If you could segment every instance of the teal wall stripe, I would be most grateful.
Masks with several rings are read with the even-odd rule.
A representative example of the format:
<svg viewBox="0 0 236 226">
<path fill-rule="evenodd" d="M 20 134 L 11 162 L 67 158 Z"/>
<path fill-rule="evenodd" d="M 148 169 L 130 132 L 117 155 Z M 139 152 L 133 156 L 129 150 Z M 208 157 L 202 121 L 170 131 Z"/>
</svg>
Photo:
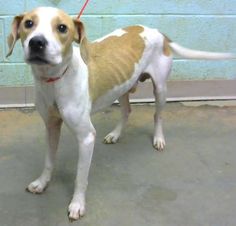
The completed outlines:
<svg viewBox="0 0 236 226">
<path fill-rule="evenodd" d="M 3 63 L 5 64 L 0 64 L 0 71 L 1 85 L 3 86 L 7 86 L 11 87 L 20 86 L 30 85 L 33 83 L 33 79 L 31 75 L 31 71 L 29 66 L 23 63 L 17 63 L 13 64 Z"/>
<path fill-rule="evenodd" d="M 173 68 L 170 79 L 173 80 L 200 80 L 219 79 L 236 79 L 235 66 L 235 61 L 218 61 L 215 63 L 212 61 L 207 61 L 185 60 L 174 60 Z M 33 79 L 31 75 L 31 71 L 29 66 L 22 63 L 8 64 L 0 64 L 0 70 L 1 86 L 10 86 L 8 87 L 33 85 Z"/>
<path fill-rule="evenodd" d="M 236 61 L 208 61 L 200 60 L 202 61 L 194 60 L 175 60 L 173 64 L 173 69 L 171 75 L 171 79 L 174 80 L 200 80 L 219 79 L 236 79 Z"/>
<path fill-rule="evenodd" d="M 98 38 L 118 28 L 134 24 L 141 24 L 156 28 L 167 35 L 170 39 L 175 41 L 186 47 L 211 51 L 226 51 L 236 53 L 236 0 L 170 0 L 166 1 L 160 0 L 151 0 L 147 1 L 139 0 L 131 0 L 133 1 L 121 0 L 105 1 L 91 0 L 82 18 L 86 25 L 86 32 L 90 40 Z M 10 0 L 6 1 L 0 0 L 1 7 L 0 10 L 0 86 L 23 86 L 33 83 L 28 67 L 24 65 L 20 41 L 17 44 L 13 54 L 9 59 L 4 59 L 7 51 L 6 38 L 10 31 L 11 21 L 15 15 L 39 6 L 51 6 L 60 8 L 72 15 L 76 15 L 82 7 L 84 1 L 74 0 L 23 0 L 25 1 Z M 171 79 L 179 80 L 182 79 L 188 80 L 201 79 L 236 79 L 236 61 L 207 61 L 179 60 L 175 60 Z"/>
<path fill-rule="evenodd" d="M 24 11 L 25 11 L 25 1 L 15 0 L 0 0 L 0 15 L 2 16 L 13 15 L 21 13 Z"/>
<path fill-rule="evenodd" d="M 4 37 L 4 22 L 1 18 L 0 21 L 0 61 L 3 62 L 4 58 L 4 46 L 5 48 L 4 42 L 5 38 Z"/>
<path fill-rule="evenodd" d="M 124 14 L 192 14 L 196 15 L 203 14 L 220 14 L 224 15 L 236 13 L 236 1 L 234 0 L 174 0 L 131 0 L 133 1 L 121 0 L 105 1 L 91 0 L 85 12 L 89 14 L 113 14 L 117 15 Z M 28 10 L 32 8 L 44 5 L 62 8 L 70 14 L 77 14 L 85 1 L 67 0 L 26 0 L 26 9 Z"/>
</svg>

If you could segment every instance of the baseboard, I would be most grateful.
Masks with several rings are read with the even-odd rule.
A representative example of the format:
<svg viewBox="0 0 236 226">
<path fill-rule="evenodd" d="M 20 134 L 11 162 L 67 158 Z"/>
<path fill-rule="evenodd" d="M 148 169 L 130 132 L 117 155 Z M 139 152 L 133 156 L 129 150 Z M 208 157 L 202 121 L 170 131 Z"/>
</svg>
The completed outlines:
<svg viewBox="0 0 236 226">
<path fill-rule="evenodd" d="M 30 107 L 34 107 L 34 87 L 32 86 L 29 86 L 25 87 L 0 87 L 0 108 L 7 108 Z"/>
<path fill-rule="evenodd" d="M 169 81 L 168 86 L 167 101 L 186 101 L 209 100 L 236 100 L 236 80 L 206 80 L 202 81 Z M 0 87 L 0 107 L 2 108 L 15 107 L 13 108 L 22 107 L 34 107 L 34 86 L 29 86 L 27 87 Z M 152 83 L 149 81 L 140 84 L 136 92 L 130 95 L 131 102 L 135 103 L 139 102 L 142 103 L 150 102 L 154 102 L 153 93 Z"/>
<path fill-rule="evenodd" d="M 200 81 L 197 80 L 193 81 L 169 81 L 167 84 L 168 93 L 167 91 L 167 101 L 190 101 L 213 100 L 236 100 L 236 80 L 202 80 Z M 153 89 L 151 81 L 145 83 L 141 83 L 137 91 L 133 94 L 130 97 L 133 102 L 154 102 L 153 93 Z"/>
</svg>

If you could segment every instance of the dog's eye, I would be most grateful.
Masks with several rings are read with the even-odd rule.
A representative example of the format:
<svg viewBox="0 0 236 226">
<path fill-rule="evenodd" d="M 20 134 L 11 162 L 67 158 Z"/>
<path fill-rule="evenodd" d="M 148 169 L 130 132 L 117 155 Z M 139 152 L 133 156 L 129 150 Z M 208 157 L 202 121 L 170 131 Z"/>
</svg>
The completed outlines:
<svg viewBox="0 0 236 226">
<path fill-rule="evenodd" d="M 59 24 L 57 28 L 60 33 L 66 33 L 67 31 L 67 26 L 63 24 L 60 24 L 60 26 Z"/>
<path fill-rule="evenodd" d="M 34 23 L 32 20 L 26 20 L 24 25 L 26 26 L 24 27 L 28 29 L 33 27 Z"/>
</svg>

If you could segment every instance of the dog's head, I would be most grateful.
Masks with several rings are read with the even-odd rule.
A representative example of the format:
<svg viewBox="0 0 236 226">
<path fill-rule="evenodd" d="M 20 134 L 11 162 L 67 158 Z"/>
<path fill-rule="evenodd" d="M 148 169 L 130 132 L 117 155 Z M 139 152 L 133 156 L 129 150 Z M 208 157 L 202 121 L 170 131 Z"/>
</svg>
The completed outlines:
<svg viewBox="0 0 236 226">
<path fill-rule="evenodd" d="M 9 51 L 6 57 L 10 56 L 14 48 L 16 42 L 19 38 L 23 45 L 25 61 L 30 64 L 48 64 L 53 65 L 60 64 L 63 60 L 66 55 L 71 51 L 73 41 L 80 43 L 84 36 L 84 28 L 83 24 L 79 20 L 73 19 L 68 15 L 61 10 L 55 8 L 47 7 L 42 7 L 34 9 L 32 12 L 22 14 L 15 17 L 12 23 L 12 29 L 11 33 L 8 38 Z"/>
</svg>

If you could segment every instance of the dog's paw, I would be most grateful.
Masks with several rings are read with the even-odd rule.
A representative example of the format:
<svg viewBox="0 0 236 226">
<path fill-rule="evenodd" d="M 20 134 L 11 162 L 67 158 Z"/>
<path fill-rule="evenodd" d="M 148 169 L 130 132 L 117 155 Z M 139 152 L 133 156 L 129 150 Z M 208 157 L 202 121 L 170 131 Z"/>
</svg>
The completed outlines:
<svg viewBox="0 0 236 226">
<path fill-rule="evenodd" d="M 119 134 L 117 134 L 112 132 L 110 133 L 104 138 L 103 143 L 108 144 L 113 144 L 117 143 L 117 142 L 119 138 Z"/>
<path fill-rule="evenodd" d="M 85 203 L 82 201 L 78 201 L 76 202 L 72 201 L 69 206 L 68 209 L 68 217 L 70 222 L 71 222 L 75 221 L 79 219 L 85 215 Z"/>
<path fill-rule="evenodd" d="M 155 149 L 159 151 L 163 151 L 165 147 L 165 139 L 162 137 L 154 137 L 153 140 L 153 145 Z"/>
<path fill-rule="evenodd" d="M 42 182 L 42 181 L 38 179 L 29 184 L 27 188 L 26 187 L 26 191 L 30 192 L 34 194 L 40 194 L 46 189 L 47 185 L 47 183 L 46 182 Z"/>
</svg>

